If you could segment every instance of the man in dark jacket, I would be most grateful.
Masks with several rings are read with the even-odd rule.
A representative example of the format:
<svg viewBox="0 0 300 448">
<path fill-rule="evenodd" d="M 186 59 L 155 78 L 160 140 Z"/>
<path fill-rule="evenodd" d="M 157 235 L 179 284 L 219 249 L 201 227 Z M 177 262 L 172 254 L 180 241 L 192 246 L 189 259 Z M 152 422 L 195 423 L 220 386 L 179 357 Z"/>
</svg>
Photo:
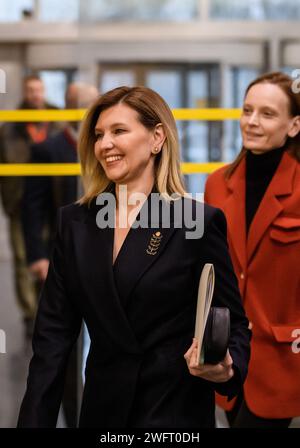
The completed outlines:
<svg viewBox="0 0 300 448">
<path fill-rule="evenodd" d="M 77 188 L 78 178 L 74 176 L 35 176 L 28 177 L 26 181 L 24 198 L 22 204 L 22 218 L 27 258 L 30 272 L 40 281 L 45 281 L 47 274 L 49 262 L 49 249 L 53 237 L 56 214 L 58 208 L 77 200 Z M 66 123 L 63 130 L 53 137 L 46 140 L 42 144 L 33 145 L 31 149 L 31 163 L 74 163 L 78 162 L 77 153 L 78 122 Z M 66 109 L 87 108 L 98 95 L 98 90 L 93 86 L 80 83 L 71 83 L 66 92 Z"/>
<path fill-rule="evenodd" d="M 8 224 L 10 241 L 13 258 L 16 295 L 23 317 L 27 337 L 31 335 L 33 321 L 36 313 L 37 297 L 35 285 L 28 271 L 26 260 L 23 235 L 21 223 L 21 204 L 24 188 L 24 178 L 20 177 L 2 177 L 0 181 L 1 198 L 4 211 L 8 219 Z M 0 130 L 0 163 L 25 163 L 29 161 L 30 157 L 30 148 L 32 144 L 39 143 L 60 130 L 59 126 L 55 123 L 21 123 L 5 123 Z M 23 100 L 18 109 L 53 109 L 55 107 L 45 101 L 45 89 L 42 80 L 36 76 L 28 76 L 23 81 Z"/>
</svg>

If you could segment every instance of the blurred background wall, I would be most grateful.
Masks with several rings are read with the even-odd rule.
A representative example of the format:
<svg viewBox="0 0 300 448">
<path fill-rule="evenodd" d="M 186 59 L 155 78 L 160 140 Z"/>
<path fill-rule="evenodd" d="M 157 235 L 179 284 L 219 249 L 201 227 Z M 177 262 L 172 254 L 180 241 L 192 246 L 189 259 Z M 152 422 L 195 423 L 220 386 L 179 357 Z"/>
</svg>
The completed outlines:
<svg viewBox="0 0 300 448">
<path fill-rule="evenodd" d="M 35 73 L 40 74 L 46 84 L 48 99 L 61 108 L 64 104 L 64 90 L 70 81 L 80 79 L 91 82 L 104 91 L 121 84 L 142 84 L 156 89 L 168 102 L 172 108 L 191 107 L 240 107 L 245 86 L 260 72 L 280 69 L 290 73 L 300 65 L 300 37 L 299 32 L 300 0 L 184 0 L 38 0 L 0 0 L 0 64 L 7 74 L 8 87 L 6 95 L 1 96 L 1 108 L 14 108 L 20 93 L 21 75 Z M 229 162 L 240 148 L 238 123 L 230 121 L 209 123 L 208 122 L 178 122 L 182 145 L 182 160 L 195 162 L 223 160 Z M 189 179 L 189 188 L 193 191 L 200 180 L 199 175 L 191 175 Z"/>
</svg>

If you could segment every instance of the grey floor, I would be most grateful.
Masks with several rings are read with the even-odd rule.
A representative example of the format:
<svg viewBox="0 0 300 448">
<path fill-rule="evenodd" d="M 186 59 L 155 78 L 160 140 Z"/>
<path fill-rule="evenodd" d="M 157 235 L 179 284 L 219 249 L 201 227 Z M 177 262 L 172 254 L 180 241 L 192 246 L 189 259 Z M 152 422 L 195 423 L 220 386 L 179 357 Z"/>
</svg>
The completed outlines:
<svg viewBox="0 0 300 448">
<path fill-rule="evenodd" d="M 16 426 L 18 412 L 25 389 L 26 380 L 29 362 L 32 353 L 31 346 L 24 338 L 21 314 L 16 303 L 13 282 L 13 272 L 11 255 L 8 242 L 7 223 L 0 205 L 0 330 L 4 330 L 6 337 L 6 353 L 0 353 L 0 428 L 12 428 Z M 217 409 L 217 423 L 218 427 L 228 427 L 226 418 L 222 409 Z M 61 428 L 65 426 L 62 412 L 60 412 L 57 426 Z M 291 426 L 300 428 L 300 417 L 294 419 Z"/>
<path fill-rule="evenodd" d="M 15 302 L 13 286 L 11 257 L 8 245 L 6 223 L 1 212 L 0 215 L 0 328 L 5 331 L 6 339 L 6 353 L 0 353 L 0 427 L 15 427 L 21 399 L 24 392 L 27 366 L 31 355 L 31 349 L 29 345 L 25 343 L 22 325 L 21 316 Z"/>
<path fill-rule="evenodd" d="M 29 362 L 32 354 L 31 345 L 24 337 L 22 318 L 15 299 L 15 293 L 13 283 L 13 272 L 11 255 L 8 241 L 7 222 L 0 207 L 0 330 L 5 331 L 5 345 L 6 353 L 2 353 L 2 345 L 0 353 L 0 428 L 12 428 L 16 426 L 19 408 L 24 394 L 27 374 Z M 64 427 L 64 421 L 62 413 L 59 414 L 58 427 Z"/>
</svg>

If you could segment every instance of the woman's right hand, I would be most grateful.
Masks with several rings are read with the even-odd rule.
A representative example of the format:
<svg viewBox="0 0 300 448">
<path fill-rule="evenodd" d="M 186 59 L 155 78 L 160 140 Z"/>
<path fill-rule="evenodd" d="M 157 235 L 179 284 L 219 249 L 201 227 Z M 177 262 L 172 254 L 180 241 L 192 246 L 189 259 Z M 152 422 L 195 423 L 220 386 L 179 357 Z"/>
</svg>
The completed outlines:
<svg viewBox="0 0 300 448">
<path fill-rule="evenodd" d="M 29 265 L 29 270 L 33 276 L 37 279 L 44 282 L 47 276 L 49 265 L 49 260 L 45 258 L 46 259 L 40 259 L 34 262 Z"/>
<path fill-rule="evenodd" d="M 226 382 L 232 378 L 234 374 L 233 366 L 233 362 L 228 349 L 224 359 L 219 363 L 215 365 L 209 364 L 204 364 L 198 365 L 196 361 L 197 357 L 197 350 L 198 342 L 194 337 L 192 344 L 184 356 L 187 363 L 188 368 L 191 375 L 199 377 L 204 379 L 208 381 L 216 382 L 217 383 Z"/>
</svg>

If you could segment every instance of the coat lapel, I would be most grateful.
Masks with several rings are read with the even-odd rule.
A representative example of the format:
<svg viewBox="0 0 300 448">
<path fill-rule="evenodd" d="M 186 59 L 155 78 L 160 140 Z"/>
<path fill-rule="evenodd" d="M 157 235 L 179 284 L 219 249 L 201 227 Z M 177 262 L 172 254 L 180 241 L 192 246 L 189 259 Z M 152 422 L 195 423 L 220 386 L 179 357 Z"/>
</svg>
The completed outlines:
<svg viewBox="0 0 300 448">
<path fill-rule="evenodd" d="M 243 159 L 238 166 L 233 174 L 228 181 L 227 187 L 228 187 L 230 193 L 224 205 L 224 212 L 226 216 L 228 224 L 228 238 L 243 271 L 244 270 L 247 262 L 246 253 L 246 234 L 245 211 L 245 160 Z"/>
<path fill-rule="evenodd" d="M 93 302 L 95 312 L 99 314 L 97 317 L 101 322 L 108 335 L 114 340 L 117 345 L 121 345 L 127 352 L 129 349 L 134 353 L 138 353 L 140 348 L 133 331 L 131 327 L 119 298 L 114 279 L 112 262 L 113 240 L 113 229 L 109 228 L 99 229 L 96 224 L 96 216 L 97 212 L 100 208 L 93 202 L 87 214 L 87 219 L 84 221 L 73 221 L 72 226 L 74 234 L 74 238 L 76 254 L 79 266 L 79 273 L 82 277 L 81 282 L 87 297 Z"/>
<path fill-rule="evenodd" d="M 166 247 L 175 230 L 172 216 L 169 227 L 165 227 L 160 216 L 158 220 L 151 222 L 151 202 L 149 199 L 143 206 L 141 212 L 137 217 L 137 221 L 139 221 L 144 208 L 148 208 L 148 218 L 146 223 L 142 223 L 144 228 L 131 228 L 126 238 L 115 262 L 114 268 L 114 272 L 117 289 L 124 307 L 128 305 L 130 296 L 135 286 L 141 278 L 154 263 L 155 264 Z"/>
<path fill-rule="evenodd" d="M 247 257 L 249 262 L 253 255 L 257 246 L 268 228 L 281 211 L 282 211 L 283 207 L 279 199 L 280 196 L 290 195 L 293 190 L 293 182 L 295 170 L 297 165 L 297 161 L 291 158 L 289 154 L 285 152 L 279 165 L 267 189 L 250 226 L 247 244 Z"/>
</svg>

